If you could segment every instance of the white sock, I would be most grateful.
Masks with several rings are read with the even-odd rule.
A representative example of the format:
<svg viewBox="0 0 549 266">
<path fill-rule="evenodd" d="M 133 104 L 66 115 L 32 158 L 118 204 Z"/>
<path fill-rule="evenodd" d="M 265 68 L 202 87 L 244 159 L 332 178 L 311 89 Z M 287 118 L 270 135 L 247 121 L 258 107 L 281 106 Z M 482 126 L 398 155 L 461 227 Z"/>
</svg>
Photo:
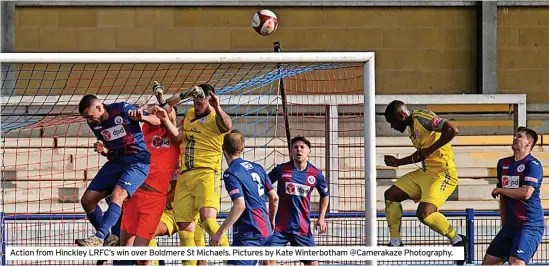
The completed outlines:
<svg viewBox="0 0 549 266">
<path fill-rule="evenodd" d="M 390 243 L 393 246 L 400 246 L 400 245 L 402 242 L 400 238 L 391 238 Z"/>
<path fill-rule="evenodd" d="M 456 236 L 450 241 L 452 245 L 454 245 L 461 241 L 462 241 L 462 239 L 460 235 L 456 234 Z"/>
</svg>

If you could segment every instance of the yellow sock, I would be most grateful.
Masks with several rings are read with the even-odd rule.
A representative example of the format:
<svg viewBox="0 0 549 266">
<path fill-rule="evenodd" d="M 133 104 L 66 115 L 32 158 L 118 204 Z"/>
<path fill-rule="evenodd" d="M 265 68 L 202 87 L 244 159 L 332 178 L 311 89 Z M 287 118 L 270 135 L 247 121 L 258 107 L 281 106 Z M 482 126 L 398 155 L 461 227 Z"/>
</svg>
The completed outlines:
<svg viewBox="0 0 549 266">
<path fill-rule="evenodd" d="M 445 216 L 439 212 L 436 212 L 432 213 L 421 221 L 428 226 L 433 230 L 444 236 L 445 236 L 451 240 L 456 236 L 456 232 L 455 231 Z"/>
<path fill-rule="evenodd" d="M 149 241 L 149 245 L 147 246 L 152 247 L 157 247 L 157 243 L 155 238 L 154 238 Z"/>
<path fill-rule="evenodd" d="M 386 218 L 388 225 L 390 233 L 390 237 L 393 238 L 400 238 L 401 236 L 401 231 L 400 233 L 402 216 L 403 216 L 402 206 L 400 202 L 392 202 L 387 200 L 385 201 L 386 209 L 385 207 Z"/>
<path fill-rule="evenodd" d="M 207 218 L 203 221 L 202 222 L 202 226 L 204 230 L 205 231 L 211 236 L 212 236 L 218 231 L 220 226 L 215 218 Z M 220 245 L 223 246 L 229 246 L 228 239 L 225 233 L 223 235 L 220 241 Z"/>
<path fill-rule="evenodd" d="M 204 234 L 204 231 L 201 225 L 200 224 L 196 224 L 194 235 L 194 239 L 196 246 L 203 247 L 205 247 L 206 246 Z"/>
<path fill-rule="evenodd" d="M 184 231 L 185 230 L 177 232 L 179 233 L 179 234 L 181 246 L 190 247 L 195 247 L 196 245 L 194 238 L 194 232 Z M 195 260 L 183 260 L 182 263 L 184 265 L 196 265 L 197 261 Z"/>
</svg>

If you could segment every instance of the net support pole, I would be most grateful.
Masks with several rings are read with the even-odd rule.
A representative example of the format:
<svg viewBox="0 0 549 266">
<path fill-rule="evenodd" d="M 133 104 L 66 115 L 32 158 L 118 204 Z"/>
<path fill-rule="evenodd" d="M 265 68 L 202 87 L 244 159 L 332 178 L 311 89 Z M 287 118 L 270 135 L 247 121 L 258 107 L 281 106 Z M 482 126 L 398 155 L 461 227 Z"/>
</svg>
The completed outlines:
<svg viewBox="0 0 549 266">
<path fill-rule="evenodd" d="M 2 256 L 1 260 L 2 264 L 0 265 L 7 265 L 6 262 L 6 253 L 5 255 L 6 249 L 6 241 L 7 243 L 6 237 L 6 233 L 4 212 L 0 212 L 1 228 L 1 241 L 2 245 L 1 248 Z"/>
<path fill-rule="evenodd" d="M 327 153 L 329 156 L 328 160 L 329 178 L 330 204 L 329 203 L 330 209 L 329 207 L 330 212 L 338 212 L 339 208 L 339 144 L 339 140 L 338 136 L 339 132 L 338 105 L 334 103 L 334 105 L 327 105 L 327 114 L 328 122 L 327 120 L 328 130 L 327 132 L 329 141 L 327 141 L 328 147 L 325 147 L 328 149 Z"/>
<path fill-rule="evenodd" d="M 376 152 L 375 107 L 375 56 L 373 55 L 364 65 L 364 138 L 365 182 L 365 215 L 366 219 L 365 224 L 365 240 L 367 246 L 373 247 L 377 246 L 377 235 L 376 184 Z M 376 261 L 369 261 L 368 264 L 372 265 L 376 265 Z"/>
</svg>

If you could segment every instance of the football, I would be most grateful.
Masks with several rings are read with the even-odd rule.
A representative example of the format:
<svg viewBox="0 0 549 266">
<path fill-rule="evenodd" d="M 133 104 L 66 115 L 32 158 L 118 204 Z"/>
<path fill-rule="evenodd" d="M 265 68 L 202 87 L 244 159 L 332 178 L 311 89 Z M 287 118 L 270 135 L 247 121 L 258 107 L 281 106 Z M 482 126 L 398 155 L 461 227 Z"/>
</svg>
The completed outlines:
<svg viewBox="0 0 549 266">
<path fill-rule="evenodd" d="M 259 34 L 265 36 L 269 35 L 275 32 L 278 26 L 278 20 L 276 14 L 269 10 L 265 9 L 257 12 L 253 15 L 252 24 L 253 29 Z"/>
</svg>

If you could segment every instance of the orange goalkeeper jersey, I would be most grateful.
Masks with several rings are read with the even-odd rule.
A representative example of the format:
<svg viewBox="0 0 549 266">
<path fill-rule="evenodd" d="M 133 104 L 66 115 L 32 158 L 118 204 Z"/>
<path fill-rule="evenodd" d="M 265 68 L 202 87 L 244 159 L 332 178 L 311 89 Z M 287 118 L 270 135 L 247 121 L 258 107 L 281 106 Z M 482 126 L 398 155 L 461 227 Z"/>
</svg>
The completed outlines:
<svg viewBox="0 0 549 266">
<path fill-rule="evenodd" d="M 442 133 L 438 132 L 442 127 L 445 121 L 444 119 L 438 116 L 434 112 L 427 110 L 415 110 L 412 112 L 413 126 L 408 128 L 408 134 L 415 148 L 420 149 L 424 149 L 429 147 L 435 143 L 440 137 Z M 422 166 L 425 171 L 439 173 L 445 171 L 449 168 L 455 168 L 454 155 L 450 142 L 437 150 L 426 159 L 423 161 Z"/>
</svg>

